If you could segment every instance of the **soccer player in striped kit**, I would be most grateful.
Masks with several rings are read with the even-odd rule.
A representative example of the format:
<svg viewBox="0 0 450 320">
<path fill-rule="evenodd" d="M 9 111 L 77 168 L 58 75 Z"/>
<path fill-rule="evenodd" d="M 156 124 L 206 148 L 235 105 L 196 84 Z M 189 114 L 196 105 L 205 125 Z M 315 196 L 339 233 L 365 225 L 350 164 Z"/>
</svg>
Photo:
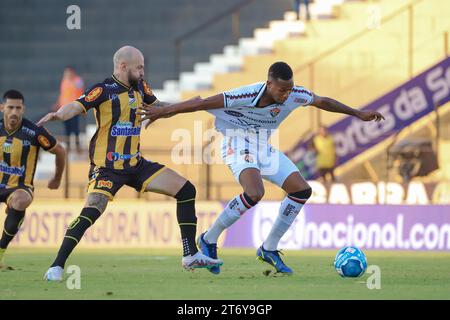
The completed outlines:
<svg viewBox="0 0 450 320">
<path fill-rule="evenodd" d="M 137 48 L 126 46 L 119 49 L 113 56 L 114 71 L 112 76 L 88 89 L 79 99 L 62 107 L 56 112 L 49 113 L 37 123 L 41 125 L 49 121 L 65 121 L 83 112 L 93 109 L 97 125 L 97 129 L 89 145 L 90 168 L 87 199 L 79 217 L 72 222 L 67 231 L 57 256 L 44 278 L 50 281 L 61 281 L 64 267 L 67 259 L 88 228 L 92 226 L 105 210 L 108 202 L 113 199 L 117 191 L 126 184 L 140 192 L 155 192 L 174 197 L 177 201 L 177 219 L 180 227 L 183 251 L 182 266 L 186 269 L 218 267 L 222 264 L 221 260 L 210 258 L 198 251 L 195 243 L 196 227 L 195 201 L 196 190 L 193 184 L 177 173 L 161 164 L 144 159 L 140 152 L 140 142 L 141 122 L 136 112 L 138 107 L 144 103 L 163 107 L 166 103 L 158 101 L 144 79 L 144 56 Z"/>
<path fill-rule="evenodd" d="M 2 234 L 0 240 L 0 269 L 7 268 L 3 260 L 7 247 L 19 230 L 25 218 L 25 210 L 33 202 L 34 186 L 33 182 L 40 149 L 44 150 L 56 155 L 54 176 L 48 183 L 48 189 L 59 189 L 65 164 L 65 149 L 45 128 L 39 127 L 24 117 L 25 108 L 23 95 L 18 90 L 10 90 L 4 93 L 2 107 L 3 117 L 0 121 L 0 162 L 0 201 L 6 204 L 6 217 Z"/>
</svg>

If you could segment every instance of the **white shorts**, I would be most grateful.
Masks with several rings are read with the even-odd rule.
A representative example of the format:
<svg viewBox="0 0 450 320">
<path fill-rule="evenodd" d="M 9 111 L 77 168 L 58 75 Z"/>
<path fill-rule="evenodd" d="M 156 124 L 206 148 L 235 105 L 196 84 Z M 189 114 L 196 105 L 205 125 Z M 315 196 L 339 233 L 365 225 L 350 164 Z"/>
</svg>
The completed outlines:
<svg viewBox="0 0 450 320">
<path fill-rule="evenodd" d="M 237 136 L 224 136 L 222 143 L 222 157 L 225 163 L 230 169 L 236 180 L 239 182 L 239 176 L 244 169 L 253 168 L 260 170 L 262 178 L 275 184 L 281 188 L 288 176 L 295 172 L 300 172 L 296 166 L 285 154 L 274 148 L 269 143 L 251 143 L 248 139 Z"/>
</svg>

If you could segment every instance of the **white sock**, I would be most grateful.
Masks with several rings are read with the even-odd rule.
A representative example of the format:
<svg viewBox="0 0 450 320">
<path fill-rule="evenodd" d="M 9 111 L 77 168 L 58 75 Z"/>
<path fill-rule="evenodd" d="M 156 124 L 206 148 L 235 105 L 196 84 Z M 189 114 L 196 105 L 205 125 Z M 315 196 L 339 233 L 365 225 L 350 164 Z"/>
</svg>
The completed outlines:
<svg viewBox="0 0 450 320">
<path fill-rule="evenodd" d="M 287 196 L 281 203 L 278 216 L 275 221 L 267 238 L 263 244 L 263 248 L 269 251 L 273 251 L 277 250 L 278 244 L 283 235 L 284 235 L 292 224 L 306 201 Z M 295 201 L 292 199 L 296 199 Z"/>
<path fill-rule="evenodd" d="M 237 196 L 228 203 L 224 210 L 219 216 L 208 231 L 205 233 L 204 238 L 208 243 L 216 243 L 220 235 L 225 229 L 229 227 L 239 219 L 251 206 L 245 199 L 243 194 Z"/>
</svg>

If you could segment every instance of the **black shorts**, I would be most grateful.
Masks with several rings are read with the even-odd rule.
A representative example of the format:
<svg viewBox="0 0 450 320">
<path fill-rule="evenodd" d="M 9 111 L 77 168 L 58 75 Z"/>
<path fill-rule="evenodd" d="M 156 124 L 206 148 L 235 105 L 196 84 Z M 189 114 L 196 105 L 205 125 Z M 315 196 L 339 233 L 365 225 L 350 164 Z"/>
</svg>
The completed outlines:
<svg viewBox="0 0 450 320">
<path fill-rule="evenodd" d="M 25 191 L 30 194 L 30 195 L 33 199 L 33 192 L 32 188 L 25 186 L 16 186 L 18 187 L 4 188 L 0 188 L 0 202 L 2 202 L 7 203 L 8 199 L 11 195 L 14 192 L 19 189 L 21 189 Z"/>
<path fill-rule="evenodd" d="M 88 193 L 101 193 L 107 195 L 111 201 L 123 185 L 129 186 L 140 192 L 144 192 L 147 185 L 151 181 L 165 169 L 164 165 L 141 158 L 136 166 L 134 167 L 122 170 L 118 170 L 102 167 L 91 166 L 89 174 Z"/>
</svg>

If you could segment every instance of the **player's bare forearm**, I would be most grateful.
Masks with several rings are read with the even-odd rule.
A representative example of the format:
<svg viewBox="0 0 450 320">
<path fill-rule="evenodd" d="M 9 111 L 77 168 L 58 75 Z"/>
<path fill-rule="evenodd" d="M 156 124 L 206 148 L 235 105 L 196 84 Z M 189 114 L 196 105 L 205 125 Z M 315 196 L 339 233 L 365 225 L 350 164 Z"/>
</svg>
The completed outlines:
<svg viewBox="0 0 450 320">
<path fill-rule="evenodd" d="M 172 104 L 168 102 L 165 102 L 157 100 L 153 103 L 149 105 L 160 108 L 169 106 L 170 105 Z"/>
<path fill-rule="evenodd" d="M 155 102 L 151 104 L 152 107 L 161 108 L 162 108 L 172 105 L 172 103 L 160 101 L 158 100 L 155 101 Z M 172 116 L 173 115 L 169 114 L 163 117 L 168 118 Z"/>
<path fill-rule="evenodd" d="M 194 112 L 202 110 L 207 110 L 220 108 L 224 108 L 223 94 L 218 95 L 214 96 L 203 99 L 199 97 L 195 97 L 189 100 L 183 102 L 167 105 L 162 106 L 164 107 L 158 107 L 154 104 L 148 105 L 144 103 L 137 114 L 144 115 L 141 121 L 150 120 L 146 126 L 160 118 L 168 118 L 180 113 L 187 113 Z"/>
<path fill-rule="evenodd" d="M 84 110 L 80 103 L 76 102 L 72 102 L 72 103 L 67 104 L 60 108 L 56 113 L 59 120 L 65 121 L 70 119 L 77 115 L 81 114 Z"/>
<path fill-rule="evenodd" d="M 322 97 L 315 95 L 312 103 L 310 104 L 320 109 L 331 112 L 346 114 L 351 116 L 355 116 L 364 121 L 369 121 L 373 120 L 377 121 L 384 120 L 384 118 L 379 112 L 375 111 L 365 111 L 352 108 L 334 99 L 327 97 Z"/>
<path fill-rule="evenodd" d="M 49 113 L 42 118 L 41 118 L 37 124 L 39 126 L 41 126 L 50 121 L 65 121 L 72 118 L 73 117 L 80 114 L 84 111 L 84 109 L 80 103 L 74 101 L 61 107 L 58 111 Z"/>
<path fill-rule="evenodd" d="M 357 114 L 358 110 L 352 108 L 338 101 L 331 98 L 315 96 L 314 100 L 311 104 L 320 109 L 331 112 L 341 113 L 353 116 L 357 116 Z"/>
<path fill-rule="evenodd" d="M 223 95 L 218 95 L 210 97 L 203 99 L 198 96 L 186 101 L 179 103 L 172 104 L 164 108 L 164 114 L 171 116 L 181 113 L 187 113 L 205 110 L 215 109 L 224 107 L 223 100 Z"/>
<path fill-rule="evenodd" d="M 54 177 L 50 180 L 49 184 L 49 188 L 52 189 L 56 189 L 59 187 L 62 177 L 66 163 L 66 151 L 64 147 L 59 143 L 58 143 L 54 148 L 49 151 L 50 153 L 55 154 L 55 170 Z"/>
</svg>

